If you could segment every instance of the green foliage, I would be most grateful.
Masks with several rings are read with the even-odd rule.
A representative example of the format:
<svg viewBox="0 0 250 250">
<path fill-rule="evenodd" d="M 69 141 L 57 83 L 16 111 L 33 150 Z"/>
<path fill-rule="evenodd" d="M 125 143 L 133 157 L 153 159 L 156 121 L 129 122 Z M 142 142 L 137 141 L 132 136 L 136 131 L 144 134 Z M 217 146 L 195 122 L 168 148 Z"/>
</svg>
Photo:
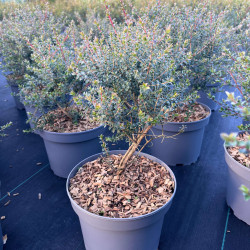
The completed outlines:
<svg viewBox="0 0 250 250">
<path fill-rule="evenodd" d="M 41 38 L 46 39 L 50 37 L 55 31 L 58 33 L 62 32 L 66 24 L 64 18 L 55 18 L 53 14 L 49 10 L 48 4 L 42 7 L 38 6 L 31 7 L 27 5 L 18 4 L 20 5 L 15 5 L 8 13 L 4 15 L 2 22 L 0 24 L 0 54 L 3 58 L 3 62 L 1 66 L 4 71 L 7 72 L 11 71 L 13 79 L 19 78 L 18 79 L 22 78 L 27 71 L 26 66 L 26 60 L 30 62 L 31 58 L 32 50 L 30 44 L 35 39 Z"/>
<path fill-rule="evenodd" d="M 180 42 L 174 42 L 174 38 L 170 34 L 169 28 L 163 29 L 146 14 L 136 19 L 125 14 L 125 25 L 118 25 L 111 17 L 107 7 L 107 17 L 110 23 L 111 28 L 107 34 L 102 33 L 102 27 L 97 23 L 100 35 L 94 39 L 87 34 L 82 33 L 83 44 L 80 50 L 79 57 L 79 63 L 72 66 L 77 76 L 91 86 L 89 92 L 85 94 L 86 99 L 91 102 L 94 108 L 93 113 L 100 122 L 109 126 L 116 135 L 114 140 L 125 138 L 129 141 L 134 150 L 137 148 L 149 129 L 156 124 L 163 124 L 167 118 L 169 112 L 174 110 L 179 106 L 194 100 L 195 94 L 188 92 L 189 82 L 187 78 L 188 71 L 184 65 L 189 64 L 190 57 L 186 47 Z"/>
<path fill-rule="evenodd" d="M 105 0 L 74 0 L 70 1 L 66 0 L 49 0 L 50 11 L 54 13 L 56 16 L 60 16 L 62 12 L 66 13 L 66 14 L 70 19 L 77 20 L 75 13 L 78 12 L 83 20 L 86 21 L 88 20 L 88 13 L 92 10 L 97 15 L 102 18 L 105 18 L 106 15 L 105 10 L 103 7 Z M 216 11 L 217 13 L 224 10 L 227 7 L 229 11 L 227 15 L 227 24 L 230 26 L 235 26 L 239 24 L 249 11 L 250 4 L 248 0 L 215 0 L 211 1 L 203 1 L 208 5 L 210 9 Z M 44 0 L 25 0 L 15 1 L 13 0 L 11 1 L 0 2 L 0 20 L 2 20 L 4 11 L 5 13 L 12 10 L 10 9 L 18 5 L 17 2 L 23 5 L 35 6 L 38 5 L 44 5 Z M 120 0 L 106 0 L 113 18 L 114 18 L 119 22 L 125 21 L 120 10 Z M 130 2 L 137 9 L 143 9 L 147 6 L 150 6 L 156 2 L 156 0 L 124 0 L 126 7 L 126 12 L 130 13 L 131 11 Z M 183 6 L 188 6 L 193 8 L 202 1 L 196 0 L 162 0 L 159 2 L 167 4 L 171 7 L 175 5 L 182 7 Z"/>
<path fill-rule="evenodd" d="M 12 122 L 10 122 L 2 126 L 0 126 L 0 137 L 3 137 L 7 135 L 4 133 L 4 129 L 5 130 L 12 125 Z"/>
<path fill-rule="evenodd" d="M 244 197 L 246 201 L 250 200 L 250 191 L 246 186 L 242 185 L 241 185 L 240 189 L 243 193 Z"/>
<path fill-rule="evenodd" d="M 182 42 L 184 44 L 188 47 L 191 58 L 187 66 L 190 70 L 188 77 L 194 89 L 199 90 L 207 91 L 207 87 L 217 86 L 219 81 L 216 81 L 218 77 L 218 72 L 220 73 L 219 77 L 224 77 L 221 70 L 223 66 L 230 65 L 231 61 L 223 57 L 223 49 L 231 47 L 238 42 L 236 33 L 239 28 L 228 27 L 227 22 L 227 16 L 229 12 L 228 10 L 219 11 L 211 9 L 211 6 L 207 2 L 203 2 L 192 7 L 188 7 L 184 6 L 183 7 L 175 6 L 170 9 L 168 5 L 162 6 L 156 6 L 149 11 L 152 18 L 157 20 L 162 27 L 171 27 L 171 35 L 176 43 Z"/>
<path fill-rule="evenodd" d="M 250 96 L 250 84 L 249 86 L 250 78 L 250 63 L 249 56 L 247 56 L 245 52 L 231 53 L 229 50 L 225 51 L 225 55 L 231 58 L 234 62 L 233 66 L 229 70 L 228 68 L 228 73 L 230 77 L 229 85 L 235 89 L 241 95 L 236 97 L 234 92 L 226 92 L 227 96 L 227 99 L 223 99 L 219 104 L 221 105 L 220 111 L 224 113 L 224 116 L 233 116 L 238 118 L 241 117 L 247 122 L 244 126 L 243 123 L 240 127 L 241 130 L 249 130 L 250 112 L 250 102 L 249 104 Z M 236 132 L 229 135 L 225 134 L 221 134 L 222 139 L 224 139 L 226 146 L 240 146 L 240 151 L 244 153 L 249 154 L 250 150 L 250 136 L 246 141 L 242 141 L 238 140 Z"/>
<path fill-rule="evenodd" d="M 53 36 L 50 38 L 41 37 L 40 39 L 33 39 L 33 41 L 28 43 L 32 52 L 31 57 L 31 62 L 26 61 L 28 74 L 25 75 L 25 83 L 20 86 L 20 95 L 24 103 L 37 109 L 39 113 L 44 114 L 49 110 L 60 108 L 65 108 L 69 107 L 72 101 L 69 94 L 73 91 L 77 93 L 82 87 L 83 81 L 77 80 L 68 67 L 75 62 L 77 47 L 77 43 L 75 38 L 77 30 L 73 22 L 63 33 L 58 34 L 54 31 Z M 41 121 L 39 126 L 42 126 Z"/>
<path fill-rule="evenodd" d="M 239 118 L 243 118 L 248 124 L 239 126 L 241 130 L 249 130 L 250 112 L 250 83 L 249 85 L 250 79 L 250 57 L 248 56 L 248 52 L 232 52 L 228 50 L 225 50 L 225 57 L 230 58 L 233 62 L 232 68 L 226 68 L 225 70 L 228 74 L 229 81 L 226 81 L 226 84 L 232 88 L 233 88 L 234 92 L 227 92 L 226 90 L 227 99 L 222 99 L 224 100 L 218 102 L 221 106 L 220 111 L 223 112 L 223 116 L 228 117 L 226 116 L 231 116 Z M 236 97 L 236 93 L 240 95 Z"/>
</svg>

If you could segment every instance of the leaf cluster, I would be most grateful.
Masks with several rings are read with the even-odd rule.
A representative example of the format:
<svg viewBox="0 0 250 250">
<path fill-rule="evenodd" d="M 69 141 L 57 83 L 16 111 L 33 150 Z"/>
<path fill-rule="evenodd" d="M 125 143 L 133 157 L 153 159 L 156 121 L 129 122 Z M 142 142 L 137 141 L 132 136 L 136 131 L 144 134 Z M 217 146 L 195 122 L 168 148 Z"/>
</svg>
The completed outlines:
<svg viewBox="0 0 250 250">
<path fill-rule="evenodd" d="M 0 54 L 3 58 L 3 62 L 1 65 L 2 70 L 8 73 L 11 72 L 13 79 L 23 77 L 26 72 L 27 74 L 26 61 L 31 61 L 32 49 L 30 45 L 34 39 L 46 39 L 50 37 L 54 32 L 61 33 L 65 27 L 66 23 L 66 20 L 64 16 L 59 17 L 55 17 L 51 12 L 48 5 L 44 5 L 43 7 L 38 5 L 34 6 L 25 5 L 19 4 L 21 5 L 15 5 L 4 15 L 3 19 L 0 24 Z"/>
<path fill-rule="evenodd" d="M 223 56 L 223 49 L 225 48 L 234 47 L 238 41 L 237 34 L 239 27 L 227 26 L 227 18 L 229 10 L 225 9 L 219 12 L 211 7 L 207 2 L 203 2 L 192 7 L 182 6 L 175 6 L 171 8 L 167 5 L 156 5 L 150 9 L 150 14 L 153 21 L 157 19 L 162 28 L 169 26 L 171 27 L 171 34 L 174 43 L 179 43 L 181 42 L 186 45 L 191 56 L 191 60 L 187 66 L 190 70 L 188 76 L 193 88 L 197 90 L 207 91 L 209 87 L 218 87 L 220 80 L 218 76 L 223 79 L 224 75 L 221 70 L 223 66 L 229 65 L 233 62 Z"/>
<path fill-rule="evenodd" d="M 77 43 L 76 38 L 77 30 L 73 21 L 70 26 L 62 33 L 58 34 L 54 31 L 54 34 L 50 38 L 40 37 L 40 39 L 34 38 L 32 42 L 29 42 L 30 48 L 32 52 L 30 62 L 26 60 L 27 73 L 25 76 L 25 80 L 24 84 L 20 85 L 20 95 L 22 100 L 25 104 L 35 108 L 42 115 L 51 110 L 59 108 L 61 109 L 66 108 L 65 111 L 72 103 L 71 92 L 77 93 L 83 89 L 84 82 L 77 79 L 73 74 L 69 66 L 74 63 L 76 63 Z M 68 117 L 75 116 L 72 112 Z"/>
<path fill-rule="evenodd" d="M 5 130 L 12 125 L 12 122 L 10 122 L 4 125 L 0 126 L 0 137 L 3 137 L 7 135 L 4 133 L 4 129 Z"/>
</svg>

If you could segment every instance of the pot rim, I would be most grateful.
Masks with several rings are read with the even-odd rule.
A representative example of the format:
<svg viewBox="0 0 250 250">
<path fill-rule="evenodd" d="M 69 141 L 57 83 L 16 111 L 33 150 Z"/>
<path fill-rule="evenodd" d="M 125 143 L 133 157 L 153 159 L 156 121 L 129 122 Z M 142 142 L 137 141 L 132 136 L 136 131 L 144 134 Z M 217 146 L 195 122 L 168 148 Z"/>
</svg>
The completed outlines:
<svg viewBox="0 0 250 250">
<path fill-rule="evenodd" d="M 40 133 L 46 133 L 52 135 L 60 134 L 61 135 L 67 135 L 82 134 L 92 132 L 93 132 L 102 128 L 103 126 L 105 129 L 105 125 L 101 125 L 97 127 L 95 127 L 95 128 L 83 131 L 75 132 L 68 133 L 58 132 L 53 132 L 45 130 L 37 130 L 39 134 Z"/>
<path fill-rule="evenodd" d="M 73 199 L 70 194 L 68 189 L 69 185 L 70 178 L 69 178 L 74 170 L 76 169 L 81 162 L 91 157 L 95 156 L 97 157 L 103 154 L 104 153 L 99 153 L 91 156 L 85 159 L 84 159 L 80 162 L 72 169 L 67 178 L 66 184 L 66 188 L 67 194 L 71 202 L 72 203 L 76 206 L 84 213 L 95 218 L 98 218 L 102 220 L 118 221 L 120 222 L 124 221 L 125 222 L 127 221 L 138 220 L 151 216 L 157 213 L 163 209 L 170 203 L 171 203 L 176 193 L 177 185 L 176 177 L 170 167 L 165 163 L 159 159 L 155 157 L 148 154 L 139 152 L 139 155 L 142 155 L 147 157 L 148 155 L 157 159 L 161 165 L 165 167 L 166 166 L 168 171 L 169 171 L 174 180 L 175 185 L 174 187 L 174 191 L 170 199 L 164 205 L 157 209 L 149 213 L 142 215 L 134 217 L 126 218 L 114 218 L 103 216 L 97 215 L 86 210 L 77 204 Z M 118 152 L 125 152 L 128 150 L 112 150 L 108 153 L 116 152 L 117 155 Z M 138 151 L 134 152 L 137 153 L 138 153 Z"/>
<path fill-rule="evenodd" d="M 187 122 L 167 122 L 161 125 L 168 125 L 166 124 L 173 125 L 178 124 L 183 125 L 201 123 L 206 120 L 210 118 L 211 114 L 211 109 L 206 105 L 200 102 L 196 102 L 206 108 L 209 112 L 209 115 L 202 119 L 197 121 Z M 155 125 L 158 126 L 162 126 L 160 125 Z"/>
</svg>

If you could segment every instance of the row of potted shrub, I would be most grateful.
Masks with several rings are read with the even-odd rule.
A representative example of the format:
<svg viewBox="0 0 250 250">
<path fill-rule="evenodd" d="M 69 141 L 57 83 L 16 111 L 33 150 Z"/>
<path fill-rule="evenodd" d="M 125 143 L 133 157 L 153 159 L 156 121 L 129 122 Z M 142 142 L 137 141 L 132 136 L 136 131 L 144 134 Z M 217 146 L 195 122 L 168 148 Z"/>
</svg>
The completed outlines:
<svg viewBox="0 0 250 250">
<path fill-rule="evenodd" d="M 247 53 L 247 30 L 249 19 L 245 19 L 236 27 L 228 26 L 226 22 L 226 10 L 216 14 L 204 3 L 192 8 L 155 4 L 141 14 L 135 11 L 127 15 L 124 3 L 120 2 L 125 21 L 119 24 L 111 17 L 108 6 L 106 6 L 107 20 L 95 20 L 95 29 L 89 29 L 85 22 L 79 20 L 78 25 L 62 16 L 58 20 L 47 8 L 35 7 L 16 8 L 5 17 L 1 23 L 1 49 L 5 71 L 11 71 L 7 78 L 18 81 L 21 101 L 25 106 L 32 129 L 43 138 L 51 167 L 56 175 L 67 178 L 67 191 L 73 208 L 80 218 L 86 249 L 157 249 L 164 216 L 170 206 L 176 190 L 176 181 L 173 173 L 167 165 L 185 165 L 193 163 L 198 159 L 205 127 L 208 123 L 212 111 L 202 101 L 212 105 L 207 95 L 210 92 L 216 102 L 222 104 L 213 94 L 219 93 L 221 85 L 230 84 L 241 90 L 242 98 L 235 99 L 230 109 L 235 108 L 234 114 L 249 119 L 249 69 L 242 64 L 249 64 Z M 243 195 L 237 193 L 241 184 L 249 187 L 249 167 L 237 163 L 245 173 L 234 189 L 239 199 L 243 201 Z M 123 140 L 130 144 L 126 151 L 108 151 L 108 144 Z M 249 224 L 249 202 L 241 205 L 240 215 L 235 215 Z M 247 160 L 249 149 L 249 135 L 244 142 L 240 142 L 240 147 L 245 150 Z M 242 77 L 240 88 L 238 81 L 230 82 L 237 76 Z M 195 102 L 200 94 L 207 99 L 198 99 L 200 103 Z M 111 131 L 111 136 L 104 136 L 107 129 Z M 234 58 L 235 54 L 242 59 L 241 63 Z M 228 204 L 234 209 L 232 203 L 228 200 Z M 246 130 L 250 127 L 246 125 L 242 128 Z M 97 233 L 99 241 L 95 240 Z M 227 106 L 223 105 L 225 111 Z"/>
</svg>

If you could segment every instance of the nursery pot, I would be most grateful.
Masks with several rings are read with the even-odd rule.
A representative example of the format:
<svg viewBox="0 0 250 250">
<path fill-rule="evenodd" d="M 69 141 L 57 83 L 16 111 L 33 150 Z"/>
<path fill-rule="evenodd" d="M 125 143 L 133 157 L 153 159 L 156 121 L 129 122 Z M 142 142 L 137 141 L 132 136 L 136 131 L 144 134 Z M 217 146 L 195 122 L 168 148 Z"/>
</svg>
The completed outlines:
<svg viewBox="0 0 250 250">
<path fill-rule="evenodd" d="M 206 105 L 213 111 L 217 110 L 218 108 L 218 104 L 208 97 L 207 93 L 201 90 L 199 90 L 198 93 L 200 97 L 200 98 L 197 99 L 197 101 Z M 215 100 L 219 101 L 221 94 L 221 92 L 217 91 L 218 92 L 214 93 L 215 97 Z"/>
<path fill-rule="evenodd" d="M 37 131 L 38 134 L 43 138 L 49 161 L 52 171 L 53 169 L 54 174 L 60 177 L 67 178 L 70 172 L 77 163 L 82 160 L 94 154 L 101 152 L 101 146 L 99 141 L 99 137 L 105 130 L 104 126 L 99 126 L 99 127 L 86 131 L 81 132 L 65 133 L 61 133 L 45 131 Z"/>
<path fill-rule="evenodd" d="M 24 109 L 24 106 L 22 102 L 20 101 L 20 97 L 18 95 L 19 93 L 19 89 L 17 84 L 16 84 L 14 80 L 12 80 L 8 79 L 7 81 L 10 87 L 13 94 L 13 96 L 17 109 L 22 110 Z"/>
<path fill-rule="evenodd" d="M 205 118 L 201 120 L 193 122 L 169 122 L 163 125 L 164 126 L 158 125 L 153 127 L 149 134 L 160 135 L 163 133 L 167 136 L 172 136 L 176 135 L 183 125 L 186 127 L 183 133 L 179 134 L 174 138 L 168 138 L 164 139 L 160 138 L 153 140 L 152 145 L 147 146 L 146 152 L 160 159 L 170 166 L 183 165 L 189 165 L 196 162 L 200 154 L 203 138 L 205 127 L 209 122 L 209 119 L 211 115 L 211 110 L 205 105 L 200 103 L 205 109 L 209 111 L 209 115 Z"/>
<path fill-rule="evenodd" d="M 250 188 L 250 169 L 244 166 L 238 162 L 232 157 L 231 157 L 226 148 L 224 143 L 225 157 L 225 159 L 228 166 L 227 187 L 227 198 L 226 196 L 228 206 L 233 210 L 235 216 L 249 225 L 250 225 L 250 201 L 245 200 L 241 190 L 239 190 L 239 189 L 242 184 L 249 188 Z"/>
<path fill-rule="evenodd" d="M 154 161 L 159 163 L 169 171 L 175 182 L 175 187 L 174 192 L 170 200 L 158 209 L 148 214 L 130 218 L 113 218 L 100 216 L 89 212 L 78 205 L 76 203 L 72 198 L 68 190 L 71 178 L 77 173 L 78 169 L 86 163 L 95 160 L 104 153 L 99 153 L 81 161 L 71 172 L 68 177 L 66 185 L 67 193 L 71 202 L 72 207 L 77 214 L 79 218 L 82 230 L 86 250 L 157 250 L 164 218 L 164 216 L 169 209 L 176 191 L 176 180 L 174 175 L 170 168 L 162 161 L 150 155 L 142 153 L 138 155 L 144 156 Z M 126 150 L 116 150 L 114 151 L 110 151 L 110 154 L 125 154 Z"/>
</svg>

